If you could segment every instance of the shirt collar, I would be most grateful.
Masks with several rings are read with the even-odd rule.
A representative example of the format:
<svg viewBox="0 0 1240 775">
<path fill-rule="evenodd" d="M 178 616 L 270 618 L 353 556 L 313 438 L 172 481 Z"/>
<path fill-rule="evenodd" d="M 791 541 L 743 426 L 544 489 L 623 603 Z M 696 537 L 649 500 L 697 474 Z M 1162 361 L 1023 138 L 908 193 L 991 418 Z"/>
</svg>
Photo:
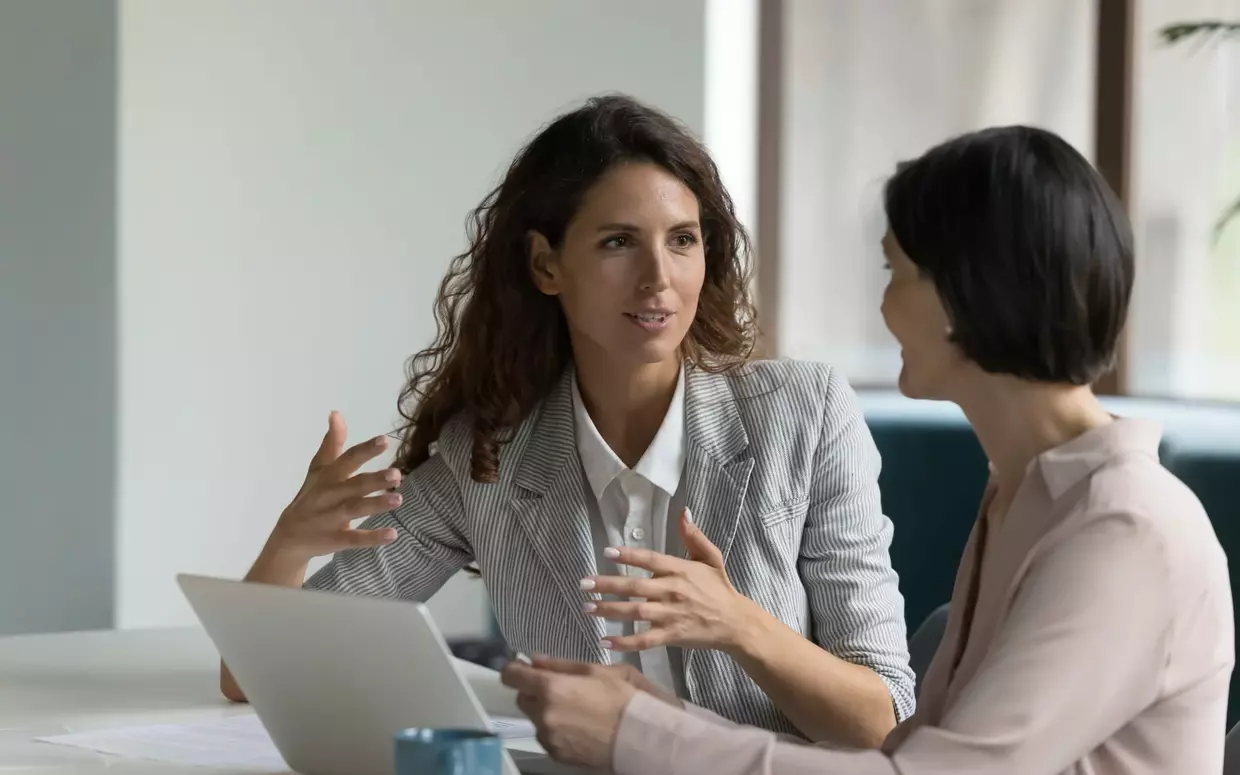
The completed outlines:
<svg viewBox="0 0 1240 775">
<path fill-rule="evenodd" d="M 670 496 L 678 489 L 686 457 L 685 412 L 685 370 L 682 364 L 675 391 L 663 421 L 646 451 L 639 460 L 633 470 Z M 574 373 L 572 387 L 576 440 L 585 475 L 596 498 L 601 498 L 603 493 L 615 478 L 625 471 L 626 467 L 600 434 L 585 408 L 577 380 Z"/>
<path fill-rule="evenodd" d="M 1150 420 L 1117 417 L 1110 423 L 1093 429 L 1059 446 L 1042 453 L 1035 460 L 1052 498 L 1058 498 L 1112 459 L 1129 454 L 1146 454 L 1157 460 L 1162 431 L 1161 423 Z"/>
</svg>

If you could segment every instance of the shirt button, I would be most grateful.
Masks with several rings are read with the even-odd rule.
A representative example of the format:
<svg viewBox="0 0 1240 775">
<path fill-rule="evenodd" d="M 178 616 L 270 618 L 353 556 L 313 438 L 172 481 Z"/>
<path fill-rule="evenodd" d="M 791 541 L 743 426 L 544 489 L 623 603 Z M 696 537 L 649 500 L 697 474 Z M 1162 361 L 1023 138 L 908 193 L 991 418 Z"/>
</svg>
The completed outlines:
<svg viewBox="0 0 1240 775">
<path fill-rule="evenodd" d="M 645 530 L 639 527 L 632 529 L 630 535 L 633 540 L 640 541 L 644 539 L 645 535 Z"/>
</svg>

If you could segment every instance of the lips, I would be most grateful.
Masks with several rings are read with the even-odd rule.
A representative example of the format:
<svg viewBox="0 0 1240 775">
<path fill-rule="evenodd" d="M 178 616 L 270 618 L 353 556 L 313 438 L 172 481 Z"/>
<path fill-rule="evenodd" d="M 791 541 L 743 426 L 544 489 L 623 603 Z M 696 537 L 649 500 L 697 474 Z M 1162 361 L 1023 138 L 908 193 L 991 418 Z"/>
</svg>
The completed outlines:
<svg viewBox="0 0 1240 775">
<path fill-rule="evenodd" d="M 649 334 L 656 335 L 668 330 L 670 324 L 669 322 L 674 313 L 664 309 L 654 309 L 635 312 L 627 312 L 623 315 L 635 326 Z"/>
<path fill-rule="evenodd" d="M 629 317 L 639 322 L 649 324 L 656 324 L 664 322 L 672 313 L 664 311 L 652 311 L 654 312 L 624 313 Z"/>
</svg>

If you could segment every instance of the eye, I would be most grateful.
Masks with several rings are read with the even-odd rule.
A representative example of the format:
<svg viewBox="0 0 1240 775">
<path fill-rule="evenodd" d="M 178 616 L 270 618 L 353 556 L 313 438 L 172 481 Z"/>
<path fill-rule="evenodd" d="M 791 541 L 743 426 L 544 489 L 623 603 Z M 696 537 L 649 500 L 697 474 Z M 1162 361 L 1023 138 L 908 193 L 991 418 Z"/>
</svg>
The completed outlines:
<svg viewBox="0 0 1240 775">
<path fill-rule="evenodd" d="M 601 243 L 601 247 L 608 249 L 621 249 L 630 245 L 630 239 L 628 235 L 616 235 L 606 239 Z"/>
<path fill-rule="evenodd" d="M 677 248 L 686 249 L 698 243 L 698 239 L 697 236 L 691 233 L 684 233 L 676 235 L 673 239 L 673 243 Z"/>
</svg>

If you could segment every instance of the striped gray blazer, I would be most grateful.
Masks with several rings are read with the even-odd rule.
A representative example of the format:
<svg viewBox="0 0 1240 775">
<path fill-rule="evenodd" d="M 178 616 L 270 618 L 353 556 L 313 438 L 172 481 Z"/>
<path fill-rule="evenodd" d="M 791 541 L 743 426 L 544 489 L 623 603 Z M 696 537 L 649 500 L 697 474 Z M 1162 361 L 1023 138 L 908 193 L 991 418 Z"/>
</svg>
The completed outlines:
<svg viewBox="0 0 1240 775">
<path fill-rule="evenodd" d="M 893 526 L 880 509 L 878 454 L 849 385 L 828 366 L 797 361 L 761 361 L 727 376 L 686 369 L 686 500 L 699 526 L 725 556 L 727 572 L 738 590 L 833 654 L 874 670 L 889 687 L 898 719 L 912 715 L 915 679 L 909 667 L 902 599 L 888 554 Z M 472 437 L 467 421 L 458 417 L 445 427 L 434 455 L 404 479 L 402 507 L 367 520 L 365 527 L 397 527 L 399 538 L 387 547 L 340 552 L 306 583 L 310 588 L 424 601 L 468 562 L 477 561 L 502 632 L 515 651 L 605 663 L 610 657 L 597 643 L 605 636 L 604 621 L 584 614 L 579 579 L 597 573 L 583 475 L 576 449 L 570 375 L 566 376 L 500 451 L 499 482 L 479 485 L 469 477 Z M 795 734 L 795 728 L 733 660 L 717 650 L 686 650 L 683 682 L 691 701 L 739 723 Z"/>
</svg>

